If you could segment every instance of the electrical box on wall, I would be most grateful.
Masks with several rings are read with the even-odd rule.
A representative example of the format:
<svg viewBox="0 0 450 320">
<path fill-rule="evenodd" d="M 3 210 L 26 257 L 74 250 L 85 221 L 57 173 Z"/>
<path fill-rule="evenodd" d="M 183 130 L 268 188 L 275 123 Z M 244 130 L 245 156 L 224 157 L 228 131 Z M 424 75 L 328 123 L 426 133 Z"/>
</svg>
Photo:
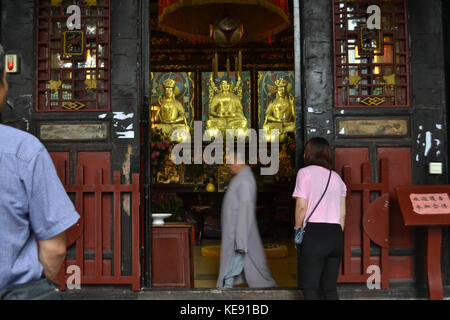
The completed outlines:
<svg viewBox="0 0 450 320">
<path fill-rule="evenodd" d="M 18 73 L 19 71 L 19 60 L 18 55 L 5 55 L 5 69 L 6 73 Z"/>
<path fill-rule="evenodd" d="M 442 174 L 442 163 L 440 162 L 430 162 L 429 165 L 429 174 Z"/>
</svg>

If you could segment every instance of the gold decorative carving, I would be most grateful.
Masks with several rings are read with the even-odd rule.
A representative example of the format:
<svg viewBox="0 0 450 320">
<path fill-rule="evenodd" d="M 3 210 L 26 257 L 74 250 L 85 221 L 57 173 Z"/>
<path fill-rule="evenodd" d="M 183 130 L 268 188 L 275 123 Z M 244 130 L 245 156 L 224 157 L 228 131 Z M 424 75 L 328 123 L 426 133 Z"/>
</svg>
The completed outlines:
<svg viewBox="0 0 450 320">
<path fill-rule="evenodd" d="M 84 82 L 86 86 L 87 91 L 88 90 L 93 90 L 97 89 L 97 80 L 90 79 L 88 79 Z"/>
<path fill-rule="evenodd" d="M 61 88 L 62 82 L 61 80 L 56 81 L 52 80 L 51 79 L 48 83 L 51 90 L 59 90 Z"/>
<path fill-rule="evenodd" d="M 357 72 L 355 76 L 353 76 L 349 75 L 349 82 L 350 86 L 357 86 L 361 80 L 361 78 Z"/>
<path fill-rule="evenodd" d="M 368 106 L 376 106 L 380 105 L 385 102 L 385 100 L 384 98 L 374 97 L 368 97 L 364 99 L 360 102 Z"/>
<path fill-rule="evenodd" d="M 68 110 L 77 111 L 82 109 L 86 107 L 85 104 L 84 104 L 80 102 L 63 102 L 62 105 L 63 108 Z"/>
<path fill-rule="evenodd" d="M 60 7 L 62 3 L 62 0 L 51 0 L 51 6 Z"/>
<path fill-rule="evenodd" d="M 85 0 L 87 5 L 90 7 L 93 6 L 97 6 L 97 0 Z"/>
<path fill-rule="evenodd" d="M 396 76 L 397 75 L 393 74 L 388 76 L 383 76 L 383 79 L 387 85 L 395 85 L 396 83 Z"/>
</svg>

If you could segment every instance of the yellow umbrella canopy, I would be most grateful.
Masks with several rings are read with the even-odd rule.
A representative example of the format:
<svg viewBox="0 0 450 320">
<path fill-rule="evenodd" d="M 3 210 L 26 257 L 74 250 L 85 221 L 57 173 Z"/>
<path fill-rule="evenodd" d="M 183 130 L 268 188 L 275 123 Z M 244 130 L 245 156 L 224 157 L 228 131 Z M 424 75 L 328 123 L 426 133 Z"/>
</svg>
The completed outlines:
<svg viewBox="0 0 450 320">
<path fill-rule="evenodd" d="M 286 28 L 290 25 L 288 0 L 159 0 L 159 26 L 164 31 L 179 37 L 189 39 L 193 41 L 204 42 L 212 41 L 212 37 L 213 33 L 211 28 L 221 23 L 222 27 L 228 25 L 232 27 L 233 23 L 228 23 L 230 17 L 234 18 L 242 24 L 242 28 L 237 28 L 243 31 L 241 42 L 259 41 L 270 37 L 278 33 Z"/>
</svg>

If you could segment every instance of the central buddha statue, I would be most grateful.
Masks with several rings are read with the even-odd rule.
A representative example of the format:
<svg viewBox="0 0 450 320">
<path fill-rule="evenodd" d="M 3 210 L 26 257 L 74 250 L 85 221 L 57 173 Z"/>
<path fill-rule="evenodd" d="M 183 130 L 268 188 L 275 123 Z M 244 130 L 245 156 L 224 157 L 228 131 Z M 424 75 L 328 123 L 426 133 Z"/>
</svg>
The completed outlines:
<svg viewBox="0 0 450 320">
<path fill-rule="evenodd" d="M 265 114 L 265 120 L 263 126 L 264 133 L 267 141 L 272 141 L 275 135 L 271 131 L 278 128 L 280 142 L 283 142 L 286 138 L 287 132 L 295 132 L 295 124 L 294 97 L 288 93 L 288 81 L 283 78 L 275 81 L 277 92 L 275 100 L 269 104 Z"/>
<path fill-rule="evenodd" d="M 176 141 L 183 141 L 187 139 L 189 135 L 189 128 L 186 117 L 184 107 L 179 101 L 175 99 L 176 93 L 175 94 L 176 83 L 173 79 L 168 79 L 163 82 L 164 93 L 158 99 L 160 106 L 156 116 L 155 127 L 161 129 L 163 133 L 171 137 L 173 132 L 177 130 L 177 135 L 175 138 Z"/>
<path fill-rule="evenodd" d="M 206 129 L 211 135 L 215 132 L 221 132 L 225 140 L 226 137 L 226 129 L 233 129 L 238 137 L 246 134 L 248 129 L 247 124 L 247 120 L 243 112 L 243 108 L 240 97 L 234 93 L 232 81 L 222 80 L 220 84 L 220 90 L 216 88 L 213 80 L 211 76 L 210 98 L 209 107 L 209 119 L 206 124 Z M 238 81 L 237 89 L 239 89 L 240 79 Z"/>
</svg>

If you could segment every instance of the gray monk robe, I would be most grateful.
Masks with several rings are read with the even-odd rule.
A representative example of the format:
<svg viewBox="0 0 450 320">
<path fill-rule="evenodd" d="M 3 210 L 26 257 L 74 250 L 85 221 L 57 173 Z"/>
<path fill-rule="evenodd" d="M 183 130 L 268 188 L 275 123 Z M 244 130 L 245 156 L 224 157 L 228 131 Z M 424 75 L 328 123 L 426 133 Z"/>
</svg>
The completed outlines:
<svg viewBox="0 0 450 320">
<path fill-rule="evenodd" d="M 263 246 L 259 233 L 255 214 L 256 196 L 256 182 L 250 167 L 247 166 L 238 173 L 232 180 L 223 200 L 221 221 L 222 229 L 222 239 L 220 265 L 219 275 L 217 283 L 217 288 L 225 288 L 224 279 L 225 275 L 232 273 L 232 270 L 240 270 L 235 266 L 242 261 L 243 267 L 243 272 L 234 277 L 234 284 L 247 283 L 249 287 L 256 288 L 276 287 L 277 285 L 272 276 L 267 264 Z M 236 250 L 243 252 L 242 259 L 236 259 Z"/>
</svg>

